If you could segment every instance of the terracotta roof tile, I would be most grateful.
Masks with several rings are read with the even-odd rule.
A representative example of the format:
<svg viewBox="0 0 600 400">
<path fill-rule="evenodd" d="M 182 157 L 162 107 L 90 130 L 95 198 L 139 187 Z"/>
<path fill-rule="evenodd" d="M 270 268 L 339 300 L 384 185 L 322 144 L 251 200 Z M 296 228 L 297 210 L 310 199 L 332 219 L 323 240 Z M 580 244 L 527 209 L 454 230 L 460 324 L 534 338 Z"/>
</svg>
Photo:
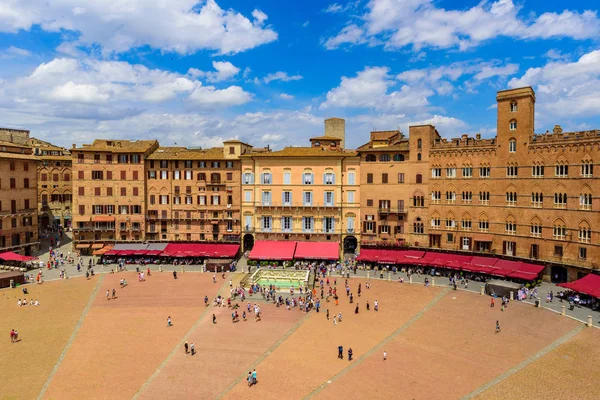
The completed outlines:
<svg viewBox="0 0 600 400">
<path fill-rule="evenodd" d="M 33 155 L 29 154 L 11 153 L 7 152 L 1 152 L 0 150 L 0 158 L 5 159 L 23 159 L 27 160 L 38 161 L 37 157 Z"/>
<path fill-rule="evenodd" d="M 313 137 L 309 139 L 312 140 L 320 140 L 329 141 L 327 140 L 334 141 L 341 141 L 342 139 L 337 137 L 331 136 L 321 136 L 317 137 Z"/>
<path fill-rule="evenodd" d="M 102 152 L 125 153 L 143 153 L 150 150 L 154 146 L 158 146 L 158 140 L 139 140 L 135 141 L 125 140 L 105 140 L 97 139 L 90 145 L 85 145 L 82 147 L 74 149 L 80 151 L 97 151 Z"/>
<path fill-rule="evenodd" d="M 19 144 L 7 141 L 0 140 L 0 146 L 14 147 L 19 148 L 31 148 L 30 146 L 26 145 Z"/>
<path fill-rule="evenodd" d="M 371 140 L 384 140 L 389 139 L 395 135 L 399 134 L 400 133 L 397 129 L 393 131 L 374 131 L 370 133 Z"/>
<path fill-rule="evenodd" d="M 190 149 L 183 147 L 160 147 L 151 154 L 151 155 L 146 158 L 149 160 L 225 160 L 224 152 L 222 147 L 218 147 L 207 149 Z"/>
<path fill-rule="evenodd" d="M 333 151 L 323 150 L 321 148 L 307 147 L 285 147 L 284 149 L 267 153 L 248 154 L 241 157 L 333 157 L 356 156 L 357 152 L 353 150 L 337 150 Z"/>
</svg>

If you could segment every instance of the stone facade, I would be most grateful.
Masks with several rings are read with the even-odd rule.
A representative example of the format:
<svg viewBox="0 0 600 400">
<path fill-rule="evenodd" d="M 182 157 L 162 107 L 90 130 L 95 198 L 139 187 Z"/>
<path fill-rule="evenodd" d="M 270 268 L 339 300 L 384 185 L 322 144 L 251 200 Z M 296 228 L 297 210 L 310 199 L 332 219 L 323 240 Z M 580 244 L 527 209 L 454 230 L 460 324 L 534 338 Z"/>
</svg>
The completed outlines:
<svg viewBox="0 0 600 400">
<path fill-rule="evenodd" d="M 160 147 L 148 157 L 145 165 L 146 193 L 148 208 L 146 231 L 146 239 L 150 241 L 184 241 L 239 242 L 241 231 L 240 217 L 241 213 L 240 194 L 240 156 L 252 147 L 247 144 L 234 140 L 225 142 L 223 147 L 204 150 L 175 147 Z"/>
<path fill-rule="evenodd" d="M 18 136 L 15 142 L 0 139 L 0 252 L 7 251 L 18 252 L 29 255 L 38 244 L 37 181 L 37 159 L 33 156 L 31 147 L 25 144 L 29 136 L 29 131 L 18 131 L 6 129 L 0 129 L 3 138 L 13 140 Z M 12 135 L 17 131 L 20 135 Z"/>
<path fill-rule="evenodd" d="M 71 226 L 72 210 L 72 196 L 73 190 L 72 183 L 72 158 L 70 152 L 66 149 L 32 137 L 27 143 L 33 148 L 33 152 L 38 160 L 37 166 L 38 174 L 38 203 L 39 221 L 40 227 L 60 227 L 67 228 Z"/>
</svg>

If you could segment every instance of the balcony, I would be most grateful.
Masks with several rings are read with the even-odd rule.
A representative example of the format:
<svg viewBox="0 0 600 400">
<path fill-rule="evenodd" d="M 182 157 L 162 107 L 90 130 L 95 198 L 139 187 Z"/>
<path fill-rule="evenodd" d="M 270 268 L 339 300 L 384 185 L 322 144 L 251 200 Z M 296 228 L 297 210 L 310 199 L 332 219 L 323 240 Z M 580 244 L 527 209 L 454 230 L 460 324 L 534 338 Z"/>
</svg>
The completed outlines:
<svg viewBox="0 0 600 400">
<path fill-rule="evenodd" d="M 206 182 L 209 185 L 225 185 L 225 181 L 219 180 L 211 180 Z"/>
<path fill-rule="evenodd" d="M 387 208 L 379 208 L 378 211 L 381 214 L 405 214 L 409 211 L 407 209 L 401 208 L 395 208 L 389 207 Z"/>
</svg>

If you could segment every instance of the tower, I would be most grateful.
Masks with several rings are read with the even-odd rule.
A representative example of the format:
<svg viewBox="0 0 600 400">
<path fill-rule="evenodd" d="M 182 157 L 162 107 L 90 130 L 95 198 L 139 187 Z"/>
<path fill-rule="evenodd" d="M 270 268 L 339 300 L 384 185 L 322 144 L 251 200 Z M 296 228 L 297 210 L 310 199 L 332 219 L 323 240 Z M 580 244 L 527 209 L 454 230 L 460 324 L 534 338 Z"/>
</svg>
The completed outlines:
<svg viewBox="0 0 600 400">
<path fill-rule="evenodd" d="M 343 149 L 345 146 L 345 120 L 340 118 L 330 118 L 325 120 L 325 131 L 324 136 L 337 137 L 335 138 L 341 139 L 341 148 Z"/>
<path fill-rule="evenodd" d="M 501 147 L 501 152 L 516 152 L 517 148 L 523 146 L 529 142 L 534 133 L 535 103 L 535 93 L 531 87 L 519 88 L 501 91 L 497 92 L 497 139 L 498 143 Z"/>
</svg>

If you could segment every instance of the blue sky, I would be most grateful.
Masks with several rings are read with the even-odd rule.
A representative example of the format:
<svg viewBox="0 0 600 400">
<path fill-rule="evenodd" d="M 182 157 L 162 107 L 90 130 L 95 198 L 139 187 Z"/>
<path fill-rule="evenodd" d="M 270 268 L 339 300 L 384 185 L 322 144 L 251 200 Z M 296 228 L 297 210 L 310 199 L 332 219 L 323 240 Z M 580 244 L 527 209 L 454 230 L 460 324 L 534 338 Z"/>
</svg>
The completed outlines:
<svg viewBox="0 0 600 400">
<path fill-rule="evenodd" d="M 584 0 L 566 3 L 553 0 L 442 1 L 424 0 L 303 1 L 245 0 L 94 0 L 6 0 L 0 8 L 0 125 L 31 130 L 33 136 L 69 147 L 99 138 L 159 139 L 162 145 L 219 146 L 224 139 L 237 138 L 258 146 L 306 145 L 309 137 L 323 134 L 323 119 L 334 116 L 346 118 L 347 147 L 355 147 L 367 141 L 369 130 L 401 129 L 407 134 L 409 124 L 433 123 L 443 137 L 454 137 L 464 133 L 494 136 L 496 119 L 495 91 L 530 84 L 537 93 L 536 132 L 543 132 L 559 123 L 566 131 L 600 128 L 600 21 L 595 0 Z"/>
</svg>

